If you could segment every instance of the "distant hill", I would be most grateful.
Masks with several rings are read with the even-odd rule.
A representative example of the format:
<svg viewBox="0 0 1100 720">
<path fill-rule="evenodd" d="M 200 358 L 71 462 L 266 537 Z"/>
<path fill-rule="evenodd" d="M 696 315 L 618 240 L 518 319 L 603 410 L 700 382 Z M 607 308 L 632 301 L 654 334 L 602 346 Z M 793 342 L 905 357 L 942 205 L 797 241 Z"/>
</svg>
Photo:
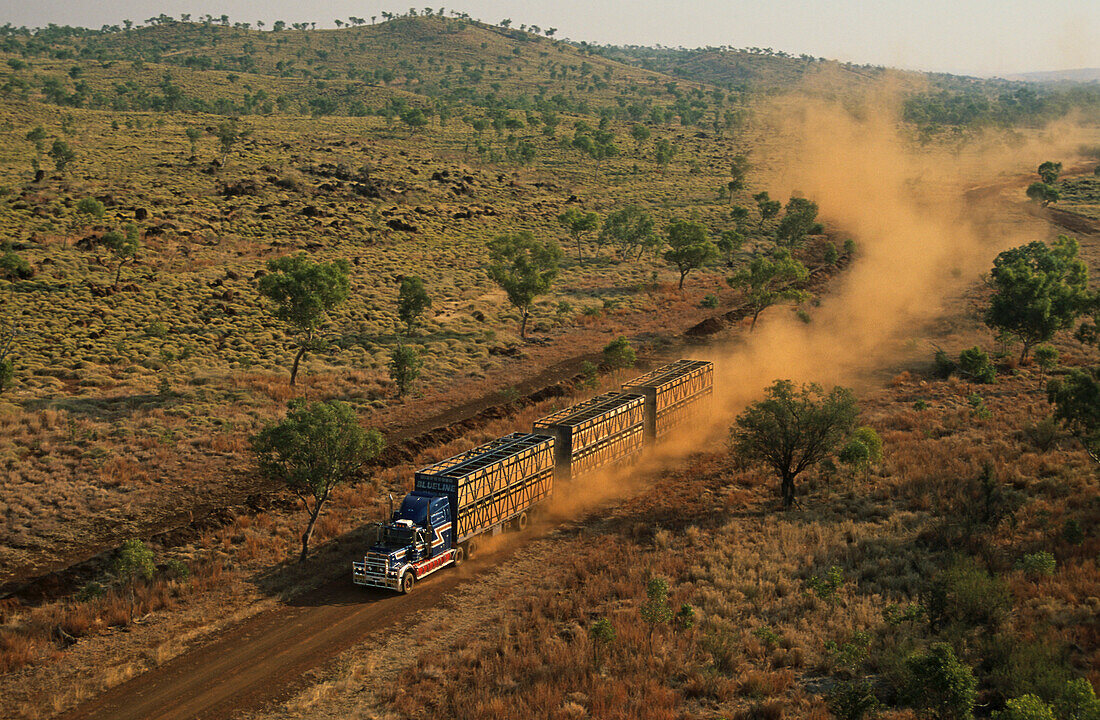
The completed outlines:
<svg viewBox="0 0 1100 720">
<path fill-rule="evenodd" d="M 1100 83 L 1100 68 L 1083 68 L 1079 69 L 1056 71 L 1048 71 L 1024 73 L 1004 76 L 1004 79 L 1021 82 L 1050 83 L 1068 82 L 1073 83 Z"/>
</svg>

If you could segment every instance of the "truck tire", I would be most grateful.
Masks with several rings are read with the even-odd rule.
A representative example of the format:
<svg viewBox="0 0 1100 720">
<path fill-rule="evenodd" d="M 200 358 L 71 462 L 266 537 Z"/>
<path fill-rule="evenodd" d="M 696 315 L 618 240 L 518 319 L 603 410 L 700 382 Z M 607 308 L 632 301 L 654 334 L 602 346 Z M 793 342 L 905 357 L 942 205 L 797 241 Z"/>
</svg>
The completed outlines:
<svg viewBox="0 0 1100 720">
<path fill-rule="evenodd" d="M 519 516 L 516 519 L 514 524 L 517 531 L 522 532 L 528 527 L 529 521 L 528 512 L 521 512 Z"/>
<path fill-rule="evenodd" d="M 400 591 L 404 594 L 410 594 L 415 586 L 416 580 L 414 573 L 408 570 L 402 577 Z"/>
<path fill-rule="evenodd" d="M 470 560 L 475 559 L 478 545 L 475 539 L 469 539 L 465 544 L 465 550 L 466 558 Z"/>
<path fill-rule="evenodd" d="M 466 557 L 466 553 L 465 549 L 460 545 L 455 551 L 454 559 L 453 561 L 455 566 L 461 566 L 465 561 Z"/>
</svg>

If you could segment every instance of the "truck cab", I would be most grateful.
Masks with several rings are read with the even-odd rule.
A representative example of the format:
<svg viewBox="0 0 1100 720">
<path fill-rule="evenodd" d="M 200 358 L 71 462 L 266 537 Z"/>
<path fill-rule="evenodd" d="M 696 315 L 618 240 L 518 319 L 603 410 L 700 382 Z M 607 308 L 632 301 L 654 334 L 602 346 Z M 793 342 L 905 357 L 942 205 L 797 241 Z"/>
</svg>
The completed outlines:
<svg viewBox="0 0 1100 720">
<path fill-rule="evenodd" d="M 463 559 L 461 549 L 455 547 L 450 500 L 446 495 L 415 490 L 406 496 L 397 510 L 393 511 L 389 522 L 376 524 L 378 540 L 368 551 L 362 562 L 353 562 L 353 583 L 360 585 L 392 589 L 407 593 L 411 591 L 416 582 L 427 575 L 452 563 L 459 564 Z"/>
</svg>

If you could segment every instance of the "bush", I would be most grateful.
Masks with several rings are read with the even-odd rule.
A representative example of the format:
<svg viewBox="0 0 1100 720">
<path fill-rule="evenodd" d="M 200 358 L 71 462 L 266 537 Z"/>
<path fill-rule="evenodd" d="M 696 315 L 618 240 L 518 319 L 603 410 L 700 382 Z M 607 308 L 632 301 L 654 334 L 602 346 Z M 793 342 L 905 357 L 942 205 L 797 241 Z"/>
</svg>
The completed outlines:
<svg viewBox="0 0 1100 720">
<path fill-rule="evenodd" d="M 77 600 L 84 602 L 100 597 L 104 594 L 106 589 L 101 583 L 94 581 L 89 581 L 82 586 L 75 596 Z"/>
<path fill-rule="evenodd" d="M 830 566 L 823 576 L 811 576 L 806 582 L 807 586 L 818 598 L 829 601 L 834 601 L 837 592 L 844 582 L 844 578 L 843 573 L 839 567 L 835 566 Z"/>
<path fill-rule="evenodd" d="M 91 197 L 87 197 L 80 200 L 77 204 L 75 209 L 78 213 L 99 219 L 103 218 L 105 211 L 105 207 L 103 203 L 96 199 Z"/>
<path fill-rule="evenodd" d="M 951 646 L 945 643 L 936 643 L 931 646 L 927 653 L 911 655 L 905 662 L 909 683 L 908 690 L 911 704 L 916 708 L 926 710 L 937 720 L 970 720 L 973 716 L 973 709 L 977 696 L 977 681 L 970 667 L 958 660 Z"/>
<path fill-rule="evenodd" d="M 1056 720 L 1050 707 L 1037 696 L 1029 694 L 1007 701 L 1004 710 L 993 713 L 993 719 L 998 720 Z"/>
<path fill-rule="evenodd" d="M 976 382 L 987 384 L 995 382 L 996 376 L 996 371 L 987 354 L 980 347 L 975 346 L 960 353 L 958 364 L 959 371 L 965 376 Z"/>
<path fill-rule="evenodd" d="M 996 628 L 1006 617 L 1011 607 L 1010 595 L 1003 582 L 968 558 L 954 563 L 940 575 L 926 594 L 925 604 L 930 622 L 934 628 L 957 624 L 966 627 L 982 627 L 988 629 Z"/>
<path fill-rule="evenodd" d="M 190 575 L 190 569 L 188 565 L 177 559 L 173 558 L 168 560 L 166 564 L 165 573 L 169 578 L 177 580 L 186 580 Z"/>
<path fill-rule="evenodd" d="M 595 364 L 589 361 L 583 361 L 580 368 L 583 378 L 580 384 L 586 389 L 594 389 L 598 382 L 598 369 Z"/>
<path fill-rule="evenodd" d="M 944 350 L 938 348 L 934 356 L 934 362 L 935 374 L 939 377 L 946 379 L 957 370 L 957 363 L 950 358 Z"/>
<path fill-rule="evenodd" d="M 719 300 L 717 296 L 713 294 L 708 294 L 703 299 L 700 304 L 701 307 L 711 309 L 717 308 L 719 305 Z"/>
<path fill-rule="evenodd" d="M 839 460 L 854 469 L 865 471 L 882 460 L 882 439 L 874 429 L 868 426 L 862 426 L 857 429 L 839 454 Z"/>
<path fill-rule="evenodd" d="M 1022 570 L 1028 577 L 1048 577 L 1053 575 L 1057 566 L 1056 560 L 1050 552 L 1044 551 L 1024 555 L 1017 563 L 1017 569 Z"/>
<path fill-rule="evenodd" d="M 836 684 L 826 697 L 826 701 L 831 712 L 840 720 L 859 720 L 869 714 L 873 714 L 881 705 L 874 693 L 872 684 L 866 680 L 842 680 Z"/>
<path fill-rule="evenodd" d="M 1083 544 L 1085 537 L 1084 532 L 1079 521 L 1071 518 L 1064 521 L 1061 534 L 1062 540 L 1071 545 L 1079 545 Z"/>
<path fill-rule="evenodd" d="M 835 265 L 839 259 L 839 253 L 836 247 L 833 243 L 826 243 L 824 250 L 824 257 L 823 255 L 824 262 L 830 265 Z"/>
<path fill-rule="evenodd" d="M 29 262 L 11 250 L 8 250 L 0 256 L 0 277 L 11 281 L 24 279 L 28 279 L 33 276 L 34 272 Z"/>
<path fill-rule="evenodd" d="M 1058 720 L 1100 720 L 1100 703 L 1091 684 L 1087 679 L 1082 678 L 1067 682 L 1065 688 L 1054 703 L 1055 714 Z"/>
</svg>

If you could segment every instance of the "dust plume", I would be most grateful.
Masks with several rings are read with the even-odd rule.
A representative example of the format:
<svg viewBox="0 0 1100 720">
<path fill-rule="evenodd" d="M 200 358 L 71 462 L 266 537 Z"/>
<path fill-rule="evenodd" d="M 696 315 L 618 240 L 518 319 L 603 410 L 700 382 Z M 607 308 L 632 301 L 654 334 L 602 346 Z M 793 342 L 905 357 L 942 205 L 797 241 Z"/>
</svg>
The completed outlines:
<svg viewBox="0 0 1100 720">
<path fill-rule="evenodd" d="M 707 354 L 716 362 L 716 389 L 728 424 L 730 416 L 777 378 L 853 385 L 884 364 L 931 353 L 928 343 L 909 343 L 929 321 L 943 315 L 946 302 L 987 272 L 995 255 L 1003 249 L 1048 236 L 1048 226 L 1013 209 L 995 191 L 999 182 L 1012 200 L 1022 200 L 1029 174 L 1045 159 L 1071 160 L 1087 132 L 1067 123 L 1027 136 L 1001 134 L 975 138 L 965 146 L 922 147 L 904 137 L 896 112 L 898 104 L 887 90 L 855 109 L 821 101 L 787 98 L 775 102 L 767 113 L 768 139 L 756 158 L 761 174 L 758 184 L 778 200 L 797 194 L 817 201 L 826 226 L 857 242 L 855 258 L 817 308 L 810 308 L 811 323 L 804 323 L 785 308 L 772 308 L 752 335 L 744 334 Z"/>
</svg>

